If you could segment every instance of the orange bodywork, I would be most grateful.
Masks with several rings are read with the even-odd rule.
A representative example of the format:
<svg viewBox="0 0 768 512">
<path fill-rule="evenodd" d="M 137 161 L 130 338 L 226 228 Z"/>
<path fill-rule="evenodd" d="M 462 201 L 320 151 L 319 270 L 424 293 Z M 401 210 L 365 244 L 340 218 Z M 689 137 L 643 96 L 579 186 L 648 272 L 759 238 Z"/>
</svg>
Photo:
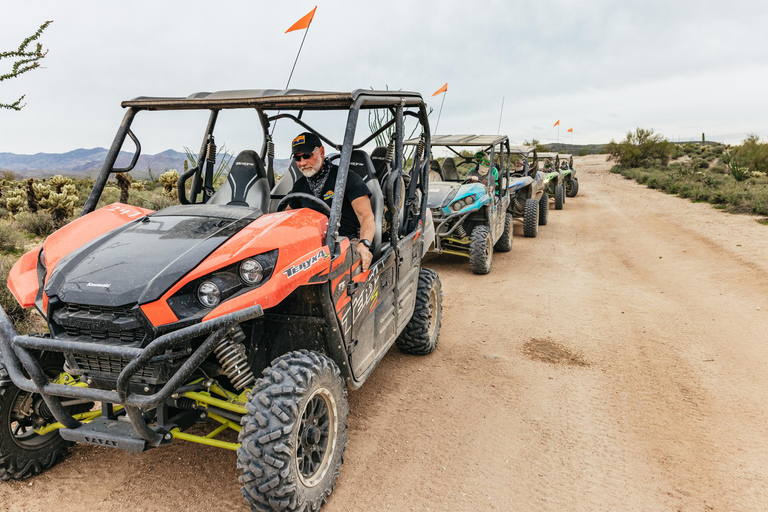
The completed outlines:
<svg viewBox="0 0 768 512">
<path fill-rule="evenodd" d="M 124 224 L 154 212 L 150 210 L 120 203 L 115 203 L 99 209 L 75 220 L 50 235 L 43 244 L 45 264 L 47 271 L 46 281 L 48 276 L 61 259 L 76 249 L 104 234 Z M 27 253 L 13 266 L 8 278 L 8 286 L 14 296 L 21 306 L 25 308 L 33 306 L 38 290 L 37 262 L 40 246 Z M 47 308 L 47 297 L 43 293 L 43 305 Z"/>
<path fill-rule="evenodd" d="M 311 277 L 330 271 L 330 252 L 324 241 L 328 217 L 310 209 L 299 209 L 261 216 L 230 238 L 204 260 L 191 272 L 173 286 L 158 300 L 141 306 L 142 311 L 153 325 L 158 326 L 172 323 L 178 320 L 166 301 L 188 283 L 246 258 L 278 249 L 278 258 L 271 278 L 258 288 L 223 302 L 204 317 L 203 322 L 259 303 L 264 309 L 275 306 L 299 286 L 307 284 Z M 306 269 L 288 276 L 286 270 L 312 260 Z"/>
</svg>

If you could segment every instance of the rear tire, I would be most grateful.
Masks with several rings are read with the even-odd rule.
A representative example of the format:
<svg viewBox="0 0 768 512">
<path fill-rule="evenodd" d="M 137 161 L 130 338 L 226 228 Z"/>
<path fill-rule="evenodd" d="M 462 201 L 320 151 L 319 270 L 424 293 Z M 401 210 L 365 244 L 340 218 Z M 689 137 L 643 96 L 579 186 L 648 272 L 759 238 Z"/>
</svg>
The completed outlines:
<svg viewBox="0 0 768 512">
<path fill-rule="evenodd" d="M 512 230 L 513 218 L 511 213 L 505 213 L 505 221 L 504 230 L 501 236 L 494 246 L 494 251 L 501 252 L 507 252 L 511 251 L 513 242 L 513 235 Z"/>
<path fill-rule="evenodd" d="M 347 391 L 337 366 L 330 358 L 313 351 L 302 350 L 282 355 L 266 368 L 251 392 L 251 398 L 246 406 L 248 413 L 240 420 L 243 427 L 238 437 L 241 446 L 237 451 L 237 465 L 243 474 L 239 477 L 242 494 L 253 511 L 279 510 L 316 512 L 327 500 L 334 488 L 343 460 L 345 446 L 347 441 L 348 413 Z"/>
<path fill-rule="evenodd" d="M 427 355 L 436 349 L 441 325 L 442 307 L 442 295 L 440 278 L 433 269 L 421 268 L 419 274 L 419 278 L 414 311 L 413 315 L 403 331 L 396 341 L 398 349 L 404 353 L 416 355 Z"/>
<path fill-rule="evenodd" d="M 535 198 L 526 199 L 523 219 L 524 229 L 524 237 L 536 237 L 538 233 L 539 209 L 539 203 Z"/>
<path fill-rule="evenodd" d="M 545 191 L 539 201 L 539 213 L 538 224 L 542 226 L 547 225 L 548 221 L 549 203 L 549 197 Z"/>
<path fill-rule="evenodd" d="M 54 466 L 64 458 L 71 443 L 62 439 L 58 431 L 54 431 L 42 436 L 35 433 L 33 429 L 56 421 L 48 410 L 40 395 L 21 390 L 12 383 L 4 366 L 0 363 L 0 382 L 4 382 L 0 387 L 0 481 L 7 481 L 13 479 L 21 479 L 36 475 Z M 39 361 L 44 372 L 50 377 L 56 377 L 62 370 L 63 360 L 56 354 L 48 353 Z"/>
<path fill-rule="evenodd" d="M 470 244 L 470 266 L 473 273 L 478 274 L 488 274 L 491 269 L 493 254 L 493 247 L 489 228 L 483 225 L 479 225 L 472 230 Z"/>
<path fill-rule="evenodd" d="M 579 186 L 578 183 L 578 179 L 573 177 L 570 181 L 570 187 L 566 186 L 566 193 L 567 197 L 575 197 L 578 193 Z"/>
<path fill-rule="evenodd" d="M 555 210 L 562 210 L 564 206 L 565 198 L 565 191 L 563 185 L 559 185 L 555 187 Z"/>
</svg>

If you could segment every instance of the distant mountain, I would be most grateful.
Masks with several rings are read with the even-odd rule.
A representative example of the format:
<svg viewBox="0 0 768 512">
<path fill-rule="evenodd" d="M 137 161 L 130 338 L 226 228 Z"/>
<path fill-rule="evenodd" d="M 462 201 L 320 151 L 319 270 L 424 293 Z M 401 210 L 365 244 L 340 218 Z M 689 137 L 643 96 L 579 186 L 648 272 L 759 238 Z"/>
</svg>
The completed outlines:
<svg viewBox="0 0 768 512">
<path fill-rule="evenodd" d="M 0 153 L 0 171 L 11 171 L 25 177 L 46 177 L 58 174 L 83 177 L 94 177 L 100 171 L 108 153 L 108 149 L 102 148 L 84 149 L 80 148 L 66 153 L 39 153 L 32 155 L 28 155 L 9 153 Z M 141 154 L 131 175 L 138 179 L 147 179 L 150 168 L 155 178 L 168 169 L 175 169 L 182 172 L 186 154 L 170 149 L 154 155 Z M 133 154 L 121 150 L 116 163 L 117 167 L 128 167 Z M 282 175 L 288 167 L 290 159 L 275 159 L 275 171 L 277 175 Z"/>
</svg>

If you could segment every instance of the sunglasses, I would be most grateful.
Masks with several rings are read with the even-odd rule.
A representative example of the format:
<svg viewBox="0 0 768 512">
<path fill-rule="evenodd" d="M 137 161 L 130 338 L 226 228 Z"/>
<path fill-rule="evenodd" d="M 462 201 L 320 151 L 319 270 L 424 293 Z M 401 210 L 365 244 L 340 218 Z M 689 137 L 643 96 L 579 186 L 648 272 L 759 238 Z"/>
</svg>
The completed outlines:
<svg viewBox="0 0 768 512">
<path fill-rule="evenodd" d="M 311 153 L 301 153 L 293 155 L 293 157 L 294 161 L 299 162 L 303 160 L 308 160 L 312 158 L 314 153 L 319 148 L 315 148 Z"/>
</svg>

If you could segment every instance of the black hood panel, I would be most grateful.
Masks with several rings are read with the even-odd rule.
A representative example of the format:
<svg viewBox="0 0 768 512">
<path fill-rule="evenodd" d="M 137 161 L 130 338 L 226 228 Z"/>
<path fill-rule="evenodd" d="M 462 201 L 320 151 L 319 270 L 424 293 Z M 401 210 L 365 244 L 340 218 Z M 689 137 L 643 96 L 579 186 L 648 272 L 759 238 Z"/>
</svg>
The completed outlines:
<svg viewBox="0 0 768 512">
<path fill-rule="evenodd" d="M 143 304 L 156 300 L 179 280 L 187 274 L 229 238 L 261 215 L 259 210 L 235 206 L 225 207 L 177 206 L 129 223 L 98 238 L 73 252 L 59 262 L 48 281 L 45 293 L 50 297 L 56 296 L 61 300 L 68 303 L 108 306 L 119 306 L 138 303 Z"/>
</svg>

